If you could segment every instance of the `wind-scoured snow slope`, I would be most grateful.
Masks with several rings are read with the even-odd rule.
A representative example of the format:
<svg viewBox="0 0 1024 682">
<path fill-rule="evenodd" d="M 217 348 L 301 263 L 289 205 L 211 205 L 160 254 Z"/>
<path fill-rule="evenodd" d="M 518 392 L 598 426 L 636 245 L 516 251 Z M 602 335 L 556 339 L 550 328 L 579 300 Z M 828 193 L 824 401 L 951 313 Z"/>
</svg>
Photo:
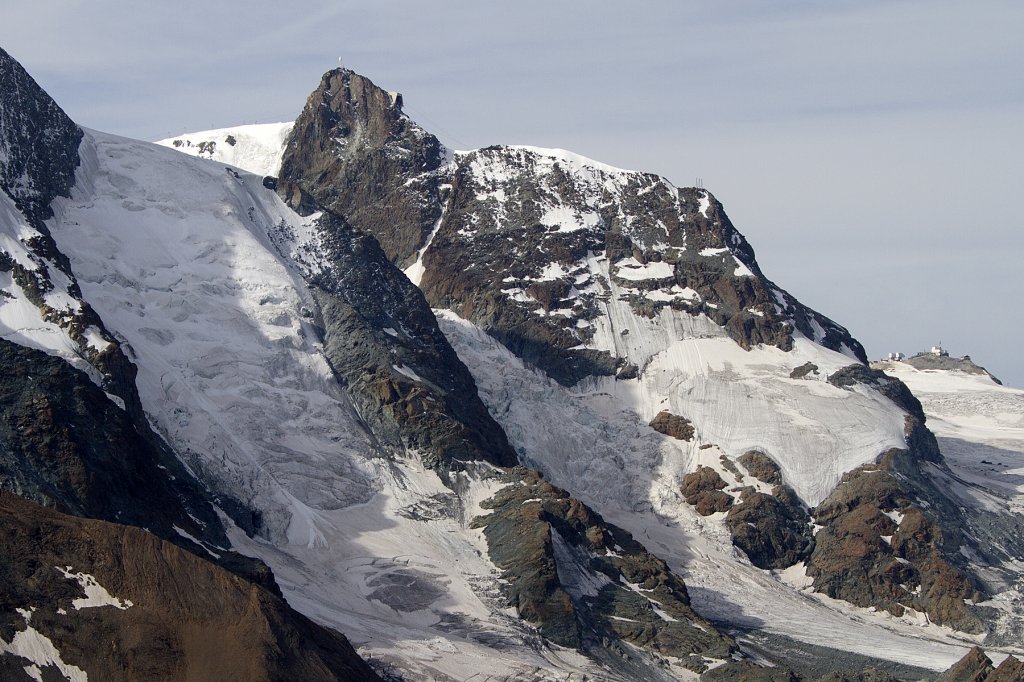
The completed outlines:
<svg viewBox="0 0 1024 682">
<path fill-rule="evenodd" d="M 319 313 L 303 277 L 322 267 L 313 254 L 315 215 L 305 219 L 292 212 L 255 176 L 158 146 L 88 130 L 80 148 L 82 160 L 71 198 L 58 201 L 49 226 L 62 251 L 68 254 L 83 291 L 138 364 L 139 395 L 152 423 L 217 496 L 238 525 L 234 546 L 268 561 L 291 604 L 319 621 L 338 628 L 376 659 L 386 659 L 413 677 L 450 676 L 459 680 L 476 673 L 555 680 L 573 672 L 609 679 L 617 678 L 576 653 L 549 647 L 508 608 L 498 589 L 498 571 L 487 558 L 482 532 L 467 525 L 497 484 L 483 482 L 487 465 L 457 473 L 459 496 L 421 465 L 415 452 L 402 456 L 379 446 L 360 419 L 327 362 L 314 325 Z"/>
<path fill-rule="evenodd" d="M 201 158 L 223 162 L 262 176 L 277 176 L 285 142 L 294 124 L 290 122 L 280 123 L 255 124 L 202 131 L 160 140 L 156 144 L 174 148 L 184 153 Z"/>
</svg>

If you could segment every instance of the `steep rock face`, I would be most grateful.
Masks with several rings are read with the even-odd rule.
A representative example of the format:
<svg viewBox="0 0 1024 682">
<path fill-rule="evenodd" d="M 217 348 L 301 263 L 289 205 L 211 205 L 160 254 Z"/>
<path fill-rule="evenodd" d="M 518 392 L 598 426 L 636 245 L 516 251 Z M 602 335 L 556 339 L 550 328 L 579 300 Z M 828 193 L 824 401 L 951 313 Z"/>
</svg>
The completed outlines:
<svg viewBox="0 0 1024 682">
<path fill-rule="evenodd" d="M 322 235 L 322 255 L 331 265 L 309 278 L 320 309 L 325 333 L 325 351 L 335 371 L 346 382 L 350 395 L 370 429 L 382 442 L 419 451 L 429 466 L 444 469 L 457 467 L 460 461 L 486 461 L 508 467 L 518 461 L 501 428 L 494 422 L 478 396 L 474 380 L 438 328 L 437 322 L 418 289 L 389 261 L 374 238 L 358 232 L 337 216 L 326 214 L 318 222 Z"/>
<path fill-rule="evenodd" d="M 0 493 L 0 575 L 4 588 L 0 595 L 0 666 L 5 679 L 188 680 L 229 679 L 264 680 L 379 680 L 342 635 L 312 623 L 271 593 L 138 528 L 66 516 L 6 493 Z"/>
<path fill-rule="evenodd" d="M 0 187 L 33 222 L 35 227 L 51 215 L 49 205 L 55 196 L 66 196 L 74 181 L 75 170 L 79 162 L 77 148 L 82 136 L 81 130 L 8 53 L 0 48 Z"/>
<path fill-rule="evenodd" d="M 403 115 L 401 94 L 383 91 L 366 78 L 346 69 L 336 69 L 325 74 L 320 85 L 311 95 L 290 134 L 281 167 L 282 192 L 287 196 L 293 183 L 311 195 L 319 204 L 343 215 L 354 227 L 377 237 L 391 260 L 404 267 L 413 261 L 418 250 L 441 215 L 443 197 L 439 171 L 445 163 L 445 151 L 437 139 Z"/>
<path fill-rule="evenodd" d="M 0 339 L 0 365 L 7 369 L 0 383 L 0 487 L 69 513 L 146 527 L 166 537 L 173 534 L 174 525 L 218 545 L 227 542 L 218 519 L 193 480 L 170 451 L 162 448 L 153 432 L 140 433 L 127 414 L 85 375 L 59 358 Z"/>
<path fill-rule="evenodd" d="M 37 317 L 40 328 L 28 333 L 0 321 L 0 336 L 65 357 L 78 366 L 96 370 L 95 380 L 121 399 L 134 419 L 145 421 L 134 384 L 136 370 L 90 306 L 84 302 L 66 256 L 59 251 L 45 222 L 53 216 L 51 204 L 55 198 L 69 195 L 80 161 L 78 148 L 83 132 L 13 58 L 0 48 L 0 230 L 0 293 L 3 304 L 20 309 L 2 318 L 22 320 L 27 316 Z"/>
<path fill-rule="evenodd" d="M 495 564 L 503 569 L 511 600 L 525 619 L 537 624 L 542 633 L 557 644 L 587 650 L 617 638 L 663 655 L 682 659 L 685 665 L 699 671 L 704 669 L 704 658 L 726 658 L 736 646 L 692 610 L 685 585 L 661 560 L 650 554 L 626 532 L 603 521 L 599 515 L 531 471 L 515 467 L 503 479 L 508 485 L 482 506 L 492 512 L 473 521 L 483 529 Z"/>
<path fill-rule="evenodd" d="M 73 515 L 135 525 L 186 548 L 276 593 L 278 588 L 269 569 L 261 562 L 223 548 L 230 546 L 222 524 L 212 504 L 213 499 L 148 425 L 140 427 L 122 407 L 95 385 L 85 373 L 70 366 L 62 359 L 0 339 L 0 367 L 8 368 L 0 383 L 0 488 Z"/>
<path fill-rule="evenodd" d="M 809 555 L 815 543 L 810 528 L 810 517 L 799 499 L 791 489 L 783 485 L 776 485 L 769 495 L 749 488 L 744 490 L 738 503 L 731 506 L 725 520 L 734 544 L 744 552 L 755 566 L 766 569 L 784 569 L 797 563 Z"/>
</svg>

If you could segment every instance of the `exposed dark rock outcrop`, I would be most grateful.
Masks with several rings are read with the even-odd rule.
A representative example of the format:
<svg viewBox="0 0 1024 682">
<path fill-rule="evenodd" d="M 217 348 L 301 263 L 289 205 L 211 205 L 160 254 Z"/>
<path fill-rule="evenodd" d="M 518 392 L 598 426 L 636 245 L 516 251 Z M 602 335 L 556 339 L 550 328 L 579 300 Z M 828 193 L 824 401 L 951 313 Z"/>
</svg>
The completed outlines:
<svg viewBox="0 0 1024 682">
<path fill-rule="evenodd" d="M 975 646 L 955 664 L 937 678 L 936 682 L 985 682 L 995 669 L 991 661 L 980 647 Z"/>
<path fill-rule="evenodd" d="M 683 441 L 691 441 L 694 435 L 694 429 L 692 423 L 684 417 L 673 414 L 667 411 L 660 411 L 650 423 L 650 426 L 657 431 L 664 434 Z"/>
<path fill-rule="evenodd" d="M 701 680 L 708 682 L 799 682 L 799 678 L 790 670 L 786 668 L 761 666 L 747 660 L 740 661 L 730 661 L 701 675 Z"/>
<path fill-rule="evenodd" d="M 155 434 L 140 434 L 127 414 L 83 373 L 57 357 L 0 339 L 0 365 L 6 369 L 0 384 L 0 487 L 72 514 L 143 526 L 167 536 L 175 524 L 196 536 L 203 536 L 207 526 L 215 530 L 211 540 L 220 544 L 226 541 L 213 510 L 203 501 L 196 485 L 170 451 L 157 447 Z M 202 525 L 191 519 L 189 513 L 199 518 Z"/>
<path fill-rule="evenodd" d="M 739 492 L 739 499 L 724 490 L 729 485 L 715 469 L 700 464 L 695 471 L 683 476 L 681 491 L 688 504 L 693 505 L 699 514 L 706 516 L 719 512 L 728 512 L 725 521 L 734 545 L 743 551 L 755 566 L 765 569 L 783 569 L 802 561 L 809 555 L 814 546 L 809 513 L 794 491 L 782 483 L 781 471 L 772 459 L 759 451 L 749 451 L 739 458 L 739 462 L 749 474 L 761 481 L 774 486 L 769 494 L 748 486 L 732 489 L 733 493 Z M 723 455 L 720 461 L 738 482 L 744 478 L 734 463 Z"/>
<path fill-rule="evenodd" d="M 863 671 L 835 672 L 827 674 L 817 679 L 816 682 L 895 682 L 899 679 L 886 671 L 869 668 Z"/>
<path fill-rule="evenodd" d="M 79 163 L 78 148 L 83 132 L 19 64 L 0 48 L 0 186 L 38 229 L 44 220 L 51 216 L 50 204 L 56 196 L 67 196 L 74 182 L 75 171 Z"/>
<path fill-rule="evenodd" d="M 240 679 L 269 682 L 273 680 L 378 680 L 341 634 L 320 626 L 291 609 L 280 597 L 138 528 L 63 515 L 7 493 L 0 493 L 0 631 L 0 643 L 10 643 L 18 636 L 47 637 L 64 665 L 73 666 L 96 680 L 191 680 Z M 30 679 L 25 669 L 34 664 L 30 659 L 4 652 L 0 658 L 4 680 Z M 108 597 L 86 603 L 83 586 L 87 581 L 97 584 Z M 55 665 L 36 666 L 45 679 L 64 679 Z"/>
<path fill-rule="evenodd" d="M 818 374 L 819 369 L 818 366 L 809 361 L 795 368 L 790 372 L 790 378 L 798 379 L 806 377 L 811 374 Z"/>
<path fill-rule="evenodd" d="M 701 680 L 705 682 L 894 682 L 905 679 L 919 679 L 893 675 L 887 671 L 874 668 L 830 672 L 823 675 L 797 673 L 784 666 L 767 667 L 745 660 L 728 662 L 701 675 Z M 1007 657 L 998 667 L 994 667 L 991 661 L 979 647 L 973 647 L 971 651 L 949 669 L 935 678 L 935 682 L 1021 682 L 1024 678 L 1024 664 L 1012 656 Z"/>
<path fill-rule="evenodd" d="M 745 453 L 738 458 L 739 463 L 746 469 L 749 474 L 762 482 L 772 485 L 778 485 L 783 483 L 781 471 L 776 463 L 767 455 L 759 451 L 752 450 Z"/>
<path fill-rule="evenodd" d="M 619 639 L 664 655 L 681 658 L 691 668 L 703 670 L 702 656 L 724 658 L 736 649 L 734 644 L 691 609 L 685 585 L 661 560 L 650 554 L 626 532 L 606 522 L 586 506 L 525 468 L 514 468 L 503 479 L 509 484 L 483 505 L 492 512 L 473 521 L 484 529 L 493 562 L 504 571 L 510 600 L 524 619 L 536 625 L 542 634 L 555 643 L 584 650 L 608 645 Z"/>
<path fill-rule="evenodd" d="M 354 404 L 374 435 L 384 444 L 417 450 L 429 466 L 442 470 L 458 468 L 460 461 L 482 460 L 509 467 L 518 461 L 501 427 L 494 421 L 478 396 L 475 382 L 438 327 L 436 319 L 419 290 L 388 260 L 375 239 L 352 228 L 342 219 L 326 212 L 320 221 L 324 256 L 332 266 L 310 277 L 322 317 L 326 355 L 346 386 Z"/>
<path fill-rule="evenodd" d="M 809 514 L 797 496 L 787 485 L 776 485 L 770 495 L 747 488 L 741 494 L 740 501 L 732 506 L 726 518 L 726 523 L 732 537 L 733 544 L 742 549 L 755 566 L 765 569 L 784 569 L 801 561 L 809 555 L 814 546 L 814 539 L 811 532 Z"/>
<path fill-rule="evenodd" d="M 901 361 L 920 370 L 933 370 L 958 371 L 973 374 L 989 376 L 996 384 L 1002 385 L 1001 381 L 990 373 L 984 368 L 974 363 L 968 355 L 961 358 L 924 352 Z"/>
<path fill-rule="evenodd" d="M 1024 662 L 1014 656 L 1007 656 L 983 682 L 1020 682 L 1024 681 Z"/>
<path fill-rule="evenodd" d="M 687 503 L 693 505 L 698 513 L 704 516 L 729 510 L 733 506 L 734 498 L 723 490 L 728 485 L 715 470 L 710 467 L 699 465 L 695 471 L 685 475 L 682 482 L 681 491 Z"/>
<path fill-rule="evenodd" d="M 204 557 L 210 551 L 183 536 L 176 528 L 216 549 L 218 563 L 276 592 L 277 586 L 268 568 L 259 561 L 222 549 L 230 545 L 207 493 L 148 426 L 142 428 L 83 373 L 56 357 L 0 339 L 0 367 L 6 368 L 0 382 L 0 488 L 70 514 L 143 527 Z"/>
<path fill-rule="evenodd" d="M 402 95 L 381 90 L 368 79 L 347 69 L 336 69 L 325 74 L 320 85 L 310 96 L 291 133 L 282 161 L 281 178 L 307 192 L 321 205 L 344 216 L 354 227 L 377 237 L 390 259 L 403 267 L 410 264 L 441 214 L 444 198 L 438 171 L 445 162 L 444 151 L 439 141 L 402 114 Z"/>
</svg>

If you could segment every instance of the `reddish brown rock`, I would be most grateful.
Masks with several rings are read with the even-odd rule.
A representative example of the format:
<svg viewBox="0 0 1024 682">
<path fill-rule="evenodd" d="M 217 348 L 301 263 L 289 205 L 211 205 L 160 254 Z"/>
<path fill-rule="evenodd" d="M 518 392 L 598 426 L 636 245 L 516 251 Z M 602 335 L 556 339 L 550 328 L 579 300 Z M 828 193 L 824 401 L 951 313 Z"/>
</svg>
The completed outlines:
<svg viewBox="0 0 1024 682">
<path fill-rule="evenodd" d="M 985 682 L 994 669 L 990 660 L 981 648 L 975 646 L 961 659 L 937 678 L 936 682 Z"/>
<path fill-rule="evenodd" d="M 733 504 L 733 497 L 722 490 L 728 485 L 714 469 L 701 465 L 696 470 L 684 476 L 681 487 L 681 491 L 688 504 L 693 505 L 701 516 L 707 516 L 717 512 L 727 511 Z"/>
<path fill-rule="evenodd" d="M 1024 663 L 1013 656 L 1009 656 L 986 678 L 985 682 L 1020 682 L 1024 681 Z"/>
<path fill-rule="evenodd" d="M 684 417 L 673 414 L 667 411 L 660 411 L 650 423 L 650 426 L 659 432 L 679 440 L 688 441 L 692 440 L 694 433 L 694 429 L 691 422 Z"/>
<path fill-rule="evenodd" d="M 320 626 L 291 609 L 282 598 L 139 528 L 63 515 L 7 493 L 0 493 L 0 577 L 5 588 L 0 596 L 0 638 L 9 643 L 16 633 L 30 626 L 52 641 L 64 662 L 82 669 L 93 680 L 257 680 L 378 680 L 341 634 Z M 57 567 L 70 567 L 69 573 L 89 575 L 126 608 L 104 607 L 79 609 L 72 603 L 86 595 L 78 581 L 66 577 Z M 0 671 L 23 669 L 30 661 L 10 654 L 0 655 Z M 33 609 L 28 623 L 15 609 Z"/>
<path fill-rule="evenodd" d="M 767 455 L 759 451 L 752 450 L 745 453 L 738 458 L 739 463 L 754 477 L 763 482 L 772 485 L 777 485 L 782 483 L 782 477 L 781 472 L 777 464 Z"/>
<path fill-rule="evenodd" d="M 911 498 L 906 479 L 895 471 L 910 455 L 907 450 L 888 451 L 878 464 L 866 465 L 845 475 L 839 486 L 814 512 L 816 522 L 824 527 L 816 534 L 816 546 L 807 563 L 807 574 L 814 579 L 814 589 L 859 606 L 880 608 L 901 616 L 907 607 L 927 614 L 935 622 L 969 632 L 981 632 L 983 627 L 964 601 L 976 601 L 981 597 L 969 576 L 955 565 L 949 555 L 958 544 L 948 542 L 939 523 Z M 899 525 L 884 512 L 897 512 L 903 516 Z"/>
</svg>

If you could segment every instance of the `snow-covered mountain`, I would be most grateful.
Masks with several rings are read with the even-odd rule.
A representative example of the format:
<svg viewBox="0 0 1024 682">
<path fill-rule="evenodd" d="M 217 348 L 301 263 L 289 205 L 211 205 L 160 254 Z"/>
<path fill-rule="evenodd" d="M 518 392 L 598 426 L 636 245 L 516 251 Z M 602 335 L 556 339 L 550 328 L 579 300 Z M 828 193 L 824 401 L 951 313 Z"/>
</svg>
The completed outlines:
<svg viewBox="0 0 1024 682">
<path fill-rule="evenodd" d="M 145 618 L 162 594 L 131 571 L 133 536 L 117 522 L 148 528 L 176 545 L 147 545 L 143 563 L 162 553 L 195 571 L 217 571 L 216 589 L 262 591 L 251 622 L 286 622 L 255 645 L 271 662 L 283 646 L 297 667 L 263 672 L 326 679 L 374 677 L 351 653 L 341 631 L 379 674 L 397 679 L 691 679 L 740 679 L 771 663 L 803 679 L 874 666 L 905 678 L 947 668 L 978 642 L 995 656 L 1020 651 L 1022 574 L 1020 409 L 1024 393 L 955 370 L 871 369 L 853 335 L 764 277 L 751 248 L 710 193 L 555 150 L 511 146 L 454 152 L 402 113 L 402 98 L 345 69 L 327 73 L 295 123 L 231 127 L 148 144 L 76 127 L 5 53 L 0 53 L 0 80 L 17 77 L 0 110 L 4 294 L 0 314 L 7 363 L 31 366 L 0 405 L 11 428 L 0 430 L 0 486 L 70 515 L 103 519 L 106 525 L 7 504 L 42 528 L 64 523 L 68 540 L 21 551 L 0 632 L 0 669 L 109 677 L 110 659 L 96 665 L 58 620 L 76 595 L 67 576 L 88 575 Z M 78 421 L 55 445 L 71 465 L 43 481 L 47 464 L 18 457 L 50 446 L 47 434 L 26 435 L 24 425 L 43 424 L 48 404 Z M 48 591 L 24 589 L 33 555 L 75 557 L 67 573 L 46 574 Z M 74 537 L 100 529 L 115 539 L 117 561 L 105 563 Z M 86 505 L 60 490 L 84 476 L 113 501 Z M 153 490 L 142 496 L 115 485 L 110 454 Z M 186 600 L 163 616 L 219 626 L 213 615 Z M 191 653 L 191 633 L 158 633 Z M 26 389 L 45 367 L 51 380 Z"/>
</svg>

